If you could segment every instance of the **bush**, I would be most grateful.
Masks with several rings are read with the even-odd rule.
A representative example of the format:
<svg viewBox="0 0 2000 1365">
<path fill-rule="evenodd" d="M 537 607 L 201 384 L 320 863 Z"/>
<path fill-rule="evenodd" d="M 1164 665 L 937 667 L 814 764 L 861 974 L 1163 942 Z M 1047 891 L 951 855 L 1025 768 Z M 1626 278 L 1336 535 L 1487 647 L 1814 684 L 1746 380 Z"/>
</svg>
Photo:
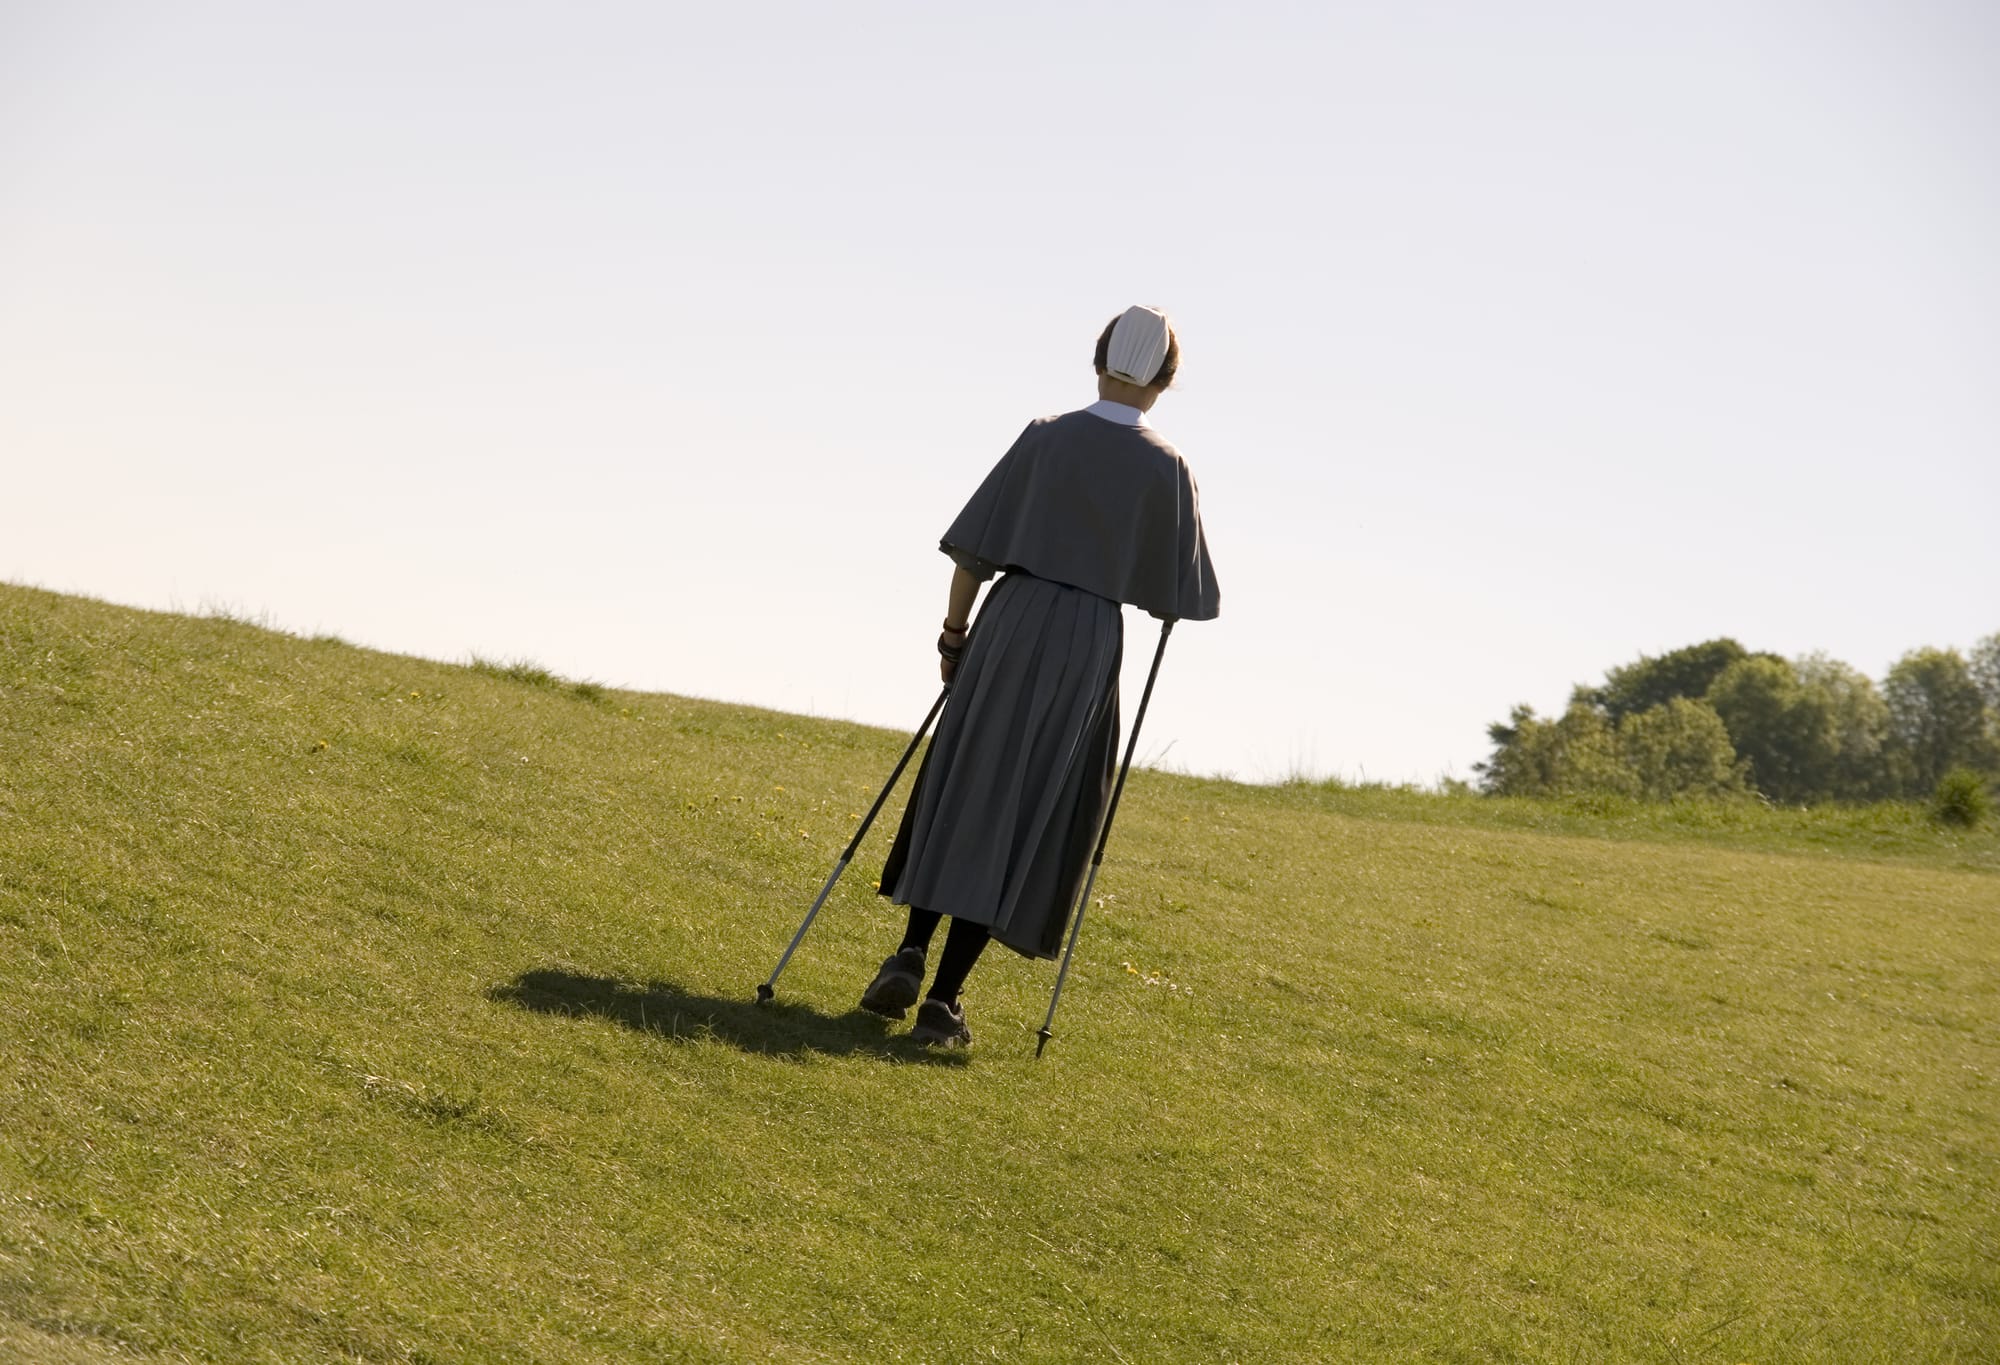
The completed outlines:
<svg viewBox="0 0 2000 1365">
<path fill-rule="evenodd" d="M 1960 767 L 1950 770 L 1938 783 L 1929 801 L 1929 814 L 1934 822 L 1969 828 L 1978 825 L 1990 811 L 1990 799 L 1982 776 L 1969 769 Z"/>
</svg>

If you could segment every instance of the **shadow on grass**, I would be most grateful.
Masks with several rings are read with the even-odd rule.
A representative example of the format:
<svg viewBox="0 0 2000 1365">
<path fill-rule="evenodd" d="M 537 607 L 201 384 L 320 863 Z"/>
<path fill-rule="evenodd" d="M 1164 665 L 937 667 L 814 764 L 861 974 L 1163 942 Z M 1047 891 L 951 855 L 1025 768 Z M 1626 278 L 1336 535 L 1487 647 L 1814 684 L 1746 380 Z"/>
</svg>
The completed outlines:
<svg viewBox="0 0 2000 1365">
<path fill-rule="evenodd" d="M 857 1008 L 839 1016 L 825 1014 L 808 1005 L 777 1002 L 763 1004 L 699 994 L 658 979 L 641 984 L 554 967 L 532 969 L 488 992 L 489 999 L 539 1013 L 606 1019 L 635 1030 L 678 1040 L 717 1039 L 750 1053 L 774 1056 L 871 1054 L 896 1061 L 961 1066 L 968 1060 L 963 1053 L 939 1051 L 911 1043 L 892 1021 Z"/>
</svg>

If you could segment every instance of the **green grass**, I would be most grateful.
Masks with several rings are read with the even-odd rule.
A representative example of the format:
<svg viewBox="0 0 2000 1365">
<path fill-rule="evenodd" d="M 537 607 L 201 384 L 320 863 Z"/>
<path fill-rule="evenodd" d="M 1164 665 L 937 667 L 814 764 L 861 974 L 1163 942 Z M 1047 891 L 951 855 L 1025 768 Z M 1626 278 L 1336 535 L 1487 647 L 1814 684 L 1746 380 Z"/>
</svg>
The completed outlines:
<svg viewBox="0 0 2000 1365">
<path fill-rule="evenodd" d="M 1806 808 L 1773 806 L 1755 798 L 1646 802 L 1606 794 L 1557 799 L 1495 798 L 1465 792 L 1445 794 L 1399 787 L 1292 782 L 1291 790 L 1314 793 L 1319 808 L 1343 816 L 1656 842 L 1697 842 L 1709 847 L 1804 854 L 1833 854 L 1918 863 L 1943 868 L 2000 873 L 2000 829 L 1982 817 L 1973 829 L 1940 818 L 1924 803 L 1897 801 Z"/>
<path fill-rule="evenodd" d="M 997 953 L 973 977 L 971 1052 L 935 1061 L 850 1005 L 897 932 L 898 916 L 869 892 L 893 808 L 765 1010 L 747 1004 L 900 747 L 899 735 L 796 717 L 386 656 L 221 619 L 160 616 L 0 586 L 0 1360 L 63 1361 L 1986 1361 L 2000 1355 L 2000 831 L 1939 829 L 1913 811 L 1595 808 L 1135 774 L 1048 1057 L 1032 1058 L 1052 968 Z"/>
</svg>

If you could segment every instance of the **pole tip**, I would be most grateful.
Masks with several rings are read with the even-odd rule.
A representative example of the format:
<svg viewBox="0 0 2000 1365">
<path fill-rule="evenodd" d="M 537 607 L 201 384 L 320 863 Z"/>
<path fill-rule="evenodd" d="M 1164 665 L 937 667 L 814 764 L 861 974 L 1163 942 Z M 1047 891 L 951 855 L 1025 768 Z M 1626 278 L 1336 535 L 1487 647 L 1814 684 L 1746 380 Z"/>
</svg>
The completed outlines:
<svg viewBox="0 0 2000 1365">
<path fill-rule="evenodd" d="M 774 989 L 768 982 L 759 984 L 756 989 L 756 1003 L 761 1005 L 770 1001 L 774 996 Z"/>
<path fill-rule="evenodd" d="M 1038 1031 L 1038 1041 L 1035 1055 L 1037 1059 L 1041 1057 L 1046 1046 L 1053 1036 L 1051 1029 L 1044 1027 Z"/>
</svg>

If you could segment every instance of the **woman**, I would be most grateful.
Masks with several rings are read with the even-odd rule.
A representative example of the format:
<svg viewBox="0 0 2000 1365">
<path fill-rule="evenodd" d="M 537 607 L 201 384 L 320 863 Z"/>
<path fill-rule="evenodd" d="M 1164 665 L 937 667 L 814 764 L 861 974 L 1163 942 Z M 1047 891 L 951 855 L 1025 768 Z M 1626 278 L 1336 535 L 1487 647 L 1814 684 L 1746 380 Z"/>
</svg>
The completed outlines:
<svg viewBox="0 0 2000 1365">
<path fill-rule="evenodd" d="M 879 883 L 882 895 L 910 908 L 904 940 L 863 993 L 862 1007 L 898 1019 L 917 1000 L 931 940 L 943 916 L 954 921 L 910 1037 L 930 1045 L 963 1046 L 972 1040 L 958 995 L 990 937 L 1029 957 L 1055 958 L 1115 777 L 1123 603 L 1165 619 L 1212 619 L 1219 599 L 1198 513 L 1195 485 L 1180 454 L 1146 423 L 1145 414 L 1175 377 L 1179 345 L 1163 312 L 1135 305 L 1108 325 L 1096 343 L 1099 402 L 1077 411 L 1032 422 L 988 476 L 942 539 L 941 549 L 955 561 L 939 649 L 950 695 Z M 971 630 L 967 621 L 980 584 L 1003 572 Z"/>
</svg>

